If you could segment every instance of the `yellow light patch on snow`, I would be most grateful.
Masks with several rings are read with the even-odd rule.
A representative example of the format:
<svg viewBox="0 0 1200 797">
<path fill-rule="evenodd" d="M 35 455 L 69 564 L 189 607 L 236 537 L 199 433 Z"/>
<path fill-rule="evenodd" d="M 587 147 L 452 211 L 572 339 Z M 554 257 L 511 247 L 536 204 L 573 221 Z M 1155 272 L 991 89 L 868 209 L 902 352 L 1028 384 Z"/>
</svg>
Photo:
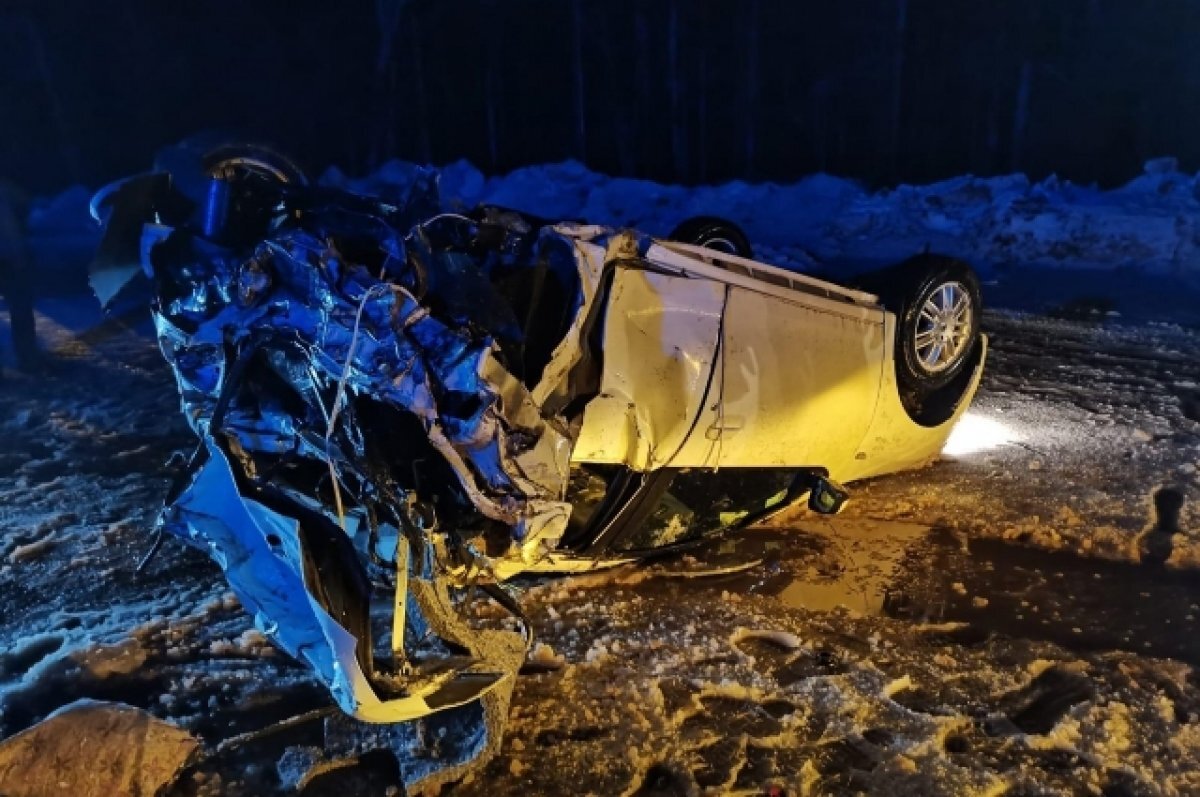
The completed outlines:
<svg viewBox="0 0 1200 797">
<path fill-rule="evenodd" d="M 1016 432 L 1001 422 L 973 411 L 968 411 L 957 423 L 942 449 L 943 456 L 958 458 L 995 449 L 1007 444 L 1016 442 L 1020 439 Z"/>
</svg>

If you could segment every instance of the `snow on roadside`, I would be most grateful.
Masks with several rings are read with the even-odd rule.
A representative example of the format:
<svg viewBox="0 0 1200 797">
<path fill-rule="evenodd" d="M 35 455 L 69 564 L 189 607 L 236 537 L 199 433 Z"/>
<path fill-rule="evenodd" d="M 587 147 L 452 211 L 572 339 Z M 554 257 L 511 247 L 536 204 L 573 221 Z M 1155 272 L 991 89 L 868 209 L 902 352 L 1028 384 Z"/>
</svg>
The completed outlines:
<svg viewBox="0 0 1200 797">
<path fill-rule="evenodd" d="M 514 208 L 550 219 L 581 219 L 665 236 L 679 221 L 692 215 L 709 214 L 729 218 L 745 228 L 762 259 L 801 270 L 811 267 L 810 257 L 844 267 L 888 264 L 928 249 L 966 259 L 988 278 L 1008 267 L 1116 271 L 1182 278 L 1200 286 L 1200 176 L 1181 173 L 1173 157 L 1147 161 L 1144 172 L 1111 191 L 1075 184 L 1052 176 L 1035 183 L 1021 173 L 989 177 L 961 176 L 926 185 L 901 185 L 872 192 L 854 180 L 818 173 L 789 184 L 730 182 L 719 185 L 683 186 L 600 174 L 575 161 L 525 166 L 504 175 L 486 176 L 465 160 L 431 168 L 393 159 L 366 176 L 352 177 L 331 166 L 320 178 L 324 184 L 374 194 L 409 186 L 423 174 L 436 174 L 444 208 L 459 211 L 483 202 Z M 61 273 L 68 262 L 78 279 L 98 240 L 98 229 L 87 211 L 88 190 L 74 185 L 60 194 L 35 201 L 29 222 L 32 247 L 43 270 Z"/>
<path fill-rule="evenodd" d="M 1020 174 L 991 177 L 962 176 L 923 186 L 904 185 L 872 192 L 855 181 L 818 173 L 791 184 L 731 182 L 720 185 L 688 187 L 599 174 L 574 161 L 524 167 L 502 176 L 486 177 L 464 160 L 436 169 L 444 206 L 452 210 L 490 202 L 551 218 L 582 218 L 596 223 L 633 227 L 664 236 L 684 217 L 701 214 L 720 215 L 741 224 L 765 257 L 801 268 L 806 264 L 801 249 L 826 262 L 869 265 L 895 262 L 927 248 L 966 259 L 986 272 L 1007 266 L 1082 269 L 1134 269 L 1148 274 L 1200 277 L 1200 177 L 1179 172 L 1174 158 L 1148 161 L 1144 173 L 1112 191 L 1080 186 L 1052 176 L 1037 183 Z M 332 168 L 321 179 L 328 184 L 366 192 L 411 181 L 417 167 L 396 160 L 364 178 L 351 178 Z"/>
<path fill-rule="evenodd" d="M 160 794 L 197 752 L 198 741 L 185 732 L 142 711 L 123 705 L 83 700 L 64 707 L 41 724 L 0 742 L 0 791 L 11 797 L 37 797 L 52 793 L 88 796 Z M 63 766 L 64 762 L 85 755 L 90 766 Z"/>
</svg>

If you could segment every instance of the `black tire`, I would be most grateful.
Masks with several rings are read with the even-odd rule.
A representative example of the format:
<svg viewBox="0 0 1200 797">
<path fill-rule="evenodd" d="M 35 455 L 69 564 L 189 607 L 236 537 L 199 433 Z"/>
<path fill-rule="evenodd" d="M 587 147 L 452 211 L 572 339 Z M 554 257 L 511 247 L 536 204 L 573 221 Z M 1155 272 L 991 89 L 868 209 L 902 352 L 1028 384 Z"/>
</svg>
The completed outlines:
<svg viewBox="0 0 1200 797">
<path fill-rule="evenodd" d="M 733 222 L 718 217 L 708 216 L 696 216 L 684 220 L 669 234 L 668 240 L 695 245 L 747 258 L 753 258 L 753 250 L 745 233 Z"/>
<path fill-rule="evenodd" d="M 211 239 L 229 246 L 242 246 L 254 244 L 271 229 L 290 218 L 286 212 L 280 212 L 280 206 L 290 189 L 308 184 L 306 175 L 294 161 L 270 148 L 255 144 L 227 144 L 205 150 L 199 158 L 203 194 L 199 197 L 204 234 Z M 213 186 L 224 186 L 223 191 L 211 192 Z"/>
<path fill-rule="evenodd" d="M 913 258 L 897 267 L 890 282 L 891 297 L 883 296 L 885 304 L 897 314 L 896 349 L 895 358 L 900 386 L 923 397 L 952 382 L 972 359 L 979 342 L 982 302 L 978 278 L 966 263 L 949 257 L 927 254 Z"/>
<path fill-rule="evenodd" d="M 228 144 L 209 149 L 203 156 L 201 165 L 205 175 L 211 177 L 223 171 L 232 169 L 247 175 L 259 175 L 283 184 L 296 185 L 305 185 L 308 181 L 304 172 L 293 160 L 269 147 L 256 144 Z"/>
</svg>

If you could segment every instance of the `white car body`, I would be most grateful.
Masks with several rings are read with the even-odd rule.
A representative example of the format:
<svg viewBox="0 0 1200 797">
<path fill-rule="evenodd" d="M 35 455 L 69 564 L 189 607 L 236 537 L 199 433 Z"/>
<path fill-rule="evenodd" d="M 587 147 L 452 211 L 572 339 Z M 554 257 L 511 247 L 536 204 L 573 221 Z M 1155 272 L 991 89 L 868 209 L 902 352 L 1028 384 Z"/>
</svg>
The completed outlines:
<svg viewBox="0 0 1200 797">
<path fill-rule="evenodd" d="M 822 467 L 836 480 L 847 482 L 925 465 L 937 457 L 956 422 L 970 404 L 982 376 L 986 339 L 952 415 L 933 426 L 916 422 L 901 403 L 893 360 L 897 319 L 872 295 L 733 255 L 680 243 L 656 241 L 642 257 L 660 270 L 618 265 L 609 299 L 604 334 L 604 368 L 600 395 L 589 402 L 571 457 L 573 463 L 618 463 L 643 472 L 665 467 L 718 469 L 724 467 L 784 468 Z M 622 258 L 620 237 L 606 249 L 589 242 L 591 229 L 560 225 L 558 231 L 577 238 L 579 269 L 591 299 L 606 262 Z M 578 354 L 578 335 L 568 335 L 535 389 L 534 399 L 545 398 Z M 579 312 L 580 321 L 591 307 L 587 302 Z"/>
</svg>

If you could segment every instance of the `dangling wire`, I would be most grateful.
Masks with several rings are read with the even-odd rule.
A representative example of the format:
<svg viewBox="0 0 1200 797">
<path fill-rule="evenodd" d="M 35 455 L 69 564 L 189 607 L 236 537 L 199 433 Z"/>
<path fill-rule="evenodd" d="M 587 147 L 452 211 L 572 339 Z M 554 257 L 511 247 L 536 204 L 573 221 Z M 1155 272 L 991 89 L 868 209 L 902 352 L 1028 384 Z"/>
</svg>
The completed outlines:
<svg viewBox="0 0 1200 797">
<path fill-rule="evenodd" d="M 364 292 L 358 304 L 351 338 L 338 382 L 333 405 L 327 419 L 327 427 L 324 437 L 326 461 L 330 473 L 339 525 L 346 532 L 345 513 L 338 478 L 330 451 L 331 439 L 345 399 L 347 382 L 361 329 L 361 318 L 367 302 L 375 295 L 390 290 L 388 285 L 376 285 Z"/>
</svg>

